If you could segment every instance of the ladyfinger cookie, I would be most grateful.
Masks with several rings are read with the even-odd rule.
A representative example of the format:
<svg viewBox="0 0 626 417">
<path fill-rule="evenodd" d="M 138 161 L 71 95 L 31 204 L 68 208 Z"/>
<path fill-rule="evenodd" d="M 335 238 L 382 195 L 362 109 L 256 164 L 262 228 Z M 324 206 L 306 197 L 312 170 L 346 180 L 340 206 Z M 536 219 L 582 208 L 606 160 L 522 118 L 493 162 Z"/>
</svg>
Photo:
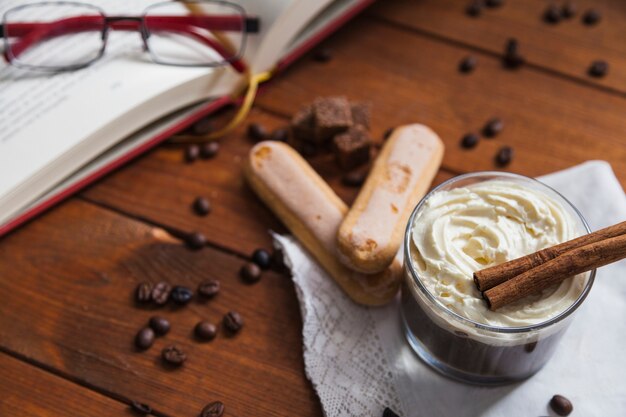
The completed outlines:
<svg viewBox="0 0 626 417">
<path fill-rule="evenodd" d="M 284 143 L 272 141 L 259 142 L 252 148 L 244 168 L 246 179 L 256 193 L 287 227 L 339 285 L 351 299 L 361 304 L 374 306 L 384 304 L 391 300 L 397 292 L 402 273 L 400 264 L 396 261 L 378 273 L 374 274 L 364 274 L 348 269 L 337 260 L 337 231 L 348 209 L 343 202 L 326 183 L 294 149 Z"/>
<path fill-rule="evenodd" d="M 412 124 L 396 128 L 384 146 L 353 205 L 341 225 L 337 236 L 339 257 L 343 264 L 357 271 L 365 273 L 375 273 L 385 270 L 393 261 L 401 244 L 406 224 L 411 212 L 427 191 L 442 162 L 444 146 L 439 137 L 429 128 L 420 124 Z"/>
</svg>

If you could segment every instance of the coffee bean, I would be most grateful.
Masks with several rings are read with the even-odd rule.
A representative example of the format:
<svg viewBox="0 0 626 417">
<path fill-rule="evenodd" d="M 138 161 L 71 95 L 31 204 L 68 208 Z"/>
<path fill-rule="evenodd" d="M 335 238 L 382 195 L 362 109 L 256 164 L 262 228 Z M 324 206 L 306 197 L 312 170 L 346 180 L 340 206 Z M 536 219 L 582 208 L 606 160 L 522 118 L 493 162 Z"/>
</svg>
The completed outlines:
<svg viewBox="0 0 626 417">
<path fill-rule="evenodd" d="M 155 334 L 159 336 L 162 336 L 168 333 L 170 329 L 170 322 L 166 318 L 158 316 L 154 316 L 149 319 L 149 326 L 153 329 Z"/>
<path fill-rule="evenodd" d="M 468 133 L 463 136 L 463 137 L 461 141 L 461 146 L 464 148 L 469 149 L 473 148 L 478 144 L 479 140 L 480 139 L 478 135 L 474 133 Z"/>
<path fill-rule="evenodd" d="M 211 210 L 211 206 L 209 200 L 203 197 L 198 197 L 194 200 L 193 204 L 193 208 L 196 213 L 197 214 L 203 216 L 208 214 Z"/>
<path fill-rule="evenodd" d="M 206 159 L 210 159 L 214 157 L 218 154 L 220 148 L 220 144 L 219 143 L 215 141 L 211 141 L 203 144 L 200 149 L 200 154 L 201 158 Z"/>
<path fill-rule="evenodd" d="M 190 234 L 189 234 L 186 239 L 187 246 L 192 249 L 196 250 L 200 249 L 206 245 L 207 241 L 206 237 L 201 233 L 199 232 L 194 232 Z"/>
<path fill-rule="evenodd" d="M 503 146 L 497 153 L 495 159 L 496 164 L 503 167 L 504 166 L 508 165 L 511 161 L 513 157 L 513 153 L 514 153 L 512 148 L 508 146 Z"/>
<path fill-rule="evenodd" d="M 256 249 L 252 255 L 252 261 L 263 270 L 268 270 L 271 266 L 271 256 L 269 252 L 263 249 Z"/>
<path fill-rule="evenodd" d="M 562 15 L 562 10 L 555 4 L 550 4 L 545 11 L 543 16 L 544 20 L 548 23 L 555 24 L 559 22 L 560 22 Z"/>
<path fill-rule="evenodd" d="M 487 7 L 494 8 L 502 6 L 504 4 L 504 0 L 486 0 L 485 4 L 486 4 Z"/>
<path fill-rule="evenodd" d="M 594 60 L 588 70 L 588 74 L 591 76 L 598 78 L 604 77 L 608 72 L 608 64 L 606 61 L 600 60 L 596 60 L 595 62 Z"/>
<path fill-rule="evenodd" d="M 473 1 L 467 6 L 465 10 L 466 14 L 472 17 L 476 17 L 480 16 L 483 7 L 481 1 Z"/>
<path fill-rule="evenodd" d="M 171 345 L 164 348 L 161 355 L 163 360 L 167 363 L 171 365 L 175 365 L 177 366 L 181 365 L 186 361 L 187 357 L 182 349 L 175 345 Z"/>
<path fill-rule="evenodd" d="M 477 64 L 477 59 L 473 56 L 467 56 L 469 57 L 465 57 L 459 64 L 459 68 L 458 66 L 460 72 L 467 73 L 472 72 L 475 68 Z"/>
<path fill-rule="evenodd" d="M 184 157 L 186 162 L 192 162 L 198 159 L 200 153 L 200 149 L 198 145 L 189 145 L 185 150 Z"/>
<path fill-rule="evenodd" d="M 387 406 L 384 410 L 383 415 L 382 417 L 398 417 L 400 416 L 388 407 Z"/>
<path fill-rule="evenodd" d="M 170 297 L 173 302 L 180 305 L 184 305 L 190 302 L 193 297 L 193 291 L 187 287 L 181 286 L 175 286 L 170 293 Z"/>
<path fill-rule="evenodd" d="M 198 287 L 198 292 L 201 296 L 209 298 L 214 297 L 220 290 L 220 282 L 217 280 L 208 280 L 201 283 Z"/>
<path fill-rule="evenodd" d="M 289 137 L 289 130 L 286 128 L 281 128 L 274 130 L 271 135 L 271 140 L 276 141 L 283 142 L 287 142 Z"/>
<path fill-rule="evenodd" d="M 161 281 L 155 285 L 152 291 L 152 299 L 155 304 L 159 305 L 163 305 L 167 303 L 171 289 L 171 286 L 167 282 Z"/>
<path fill-rule="evenodd" d="M 260 267 L 256 264 L 252 262 L 247 262 L 241 267 L 240 272 L 240 277 L 245 281 L 249 283 L 254 283 L 260 280 L 261 276 L 261 271 Z"/>
<path fill-rule="evenodd" d="M 333 59 L 332 53 L 329 49 L 325 48 L 321 48 L 323 49 L 318 49 L 314 52 L 313 57 L 315 61 L 320 62 L 324 62 L 322 63 L 328 62 Z"/>
<path fill-rule="evenodd" d="M 207 134 L 213 130 L 213 123 L 211 119 L 205 117 L 199 120 L 193 124 L 189 130 L 189 134 L 190 133 L 197 136 L 202 136 Z"/>
<path fill-rule="evenodd" d="M 582 19 L 583 23 L 590 26 L 599 23 L 602 17 L 601 13 L 597 10 L 593 9 L 589 9 L 583 16 Z"/>
<path fill-rule="evenodd" d="M 139 349 L 144 350 L 148 349 L 153 345 L 155 337 L 155 333 L 149 326 L 140 330 L 136 335 L 135 340 L 135 344 Z"/>
<path fill-rule="evenodd" d="M 267 139 L 268 133 L 265 127 L 258 123 L 252 123 L 248 125 L 247 134 L 248 138 L 256 142 L 262 141 Z"/>
<path fill-rule="evenodd" d="M 151 301 L 152 297 L 151 292 L 152 294 L 152 284 L 148 282 L 141 282 L 137 287 L 135 293 L 135 297 L 137 302 L 142 303 L 146 303 Z"/>
<path fill-rule="evenodd" d="M 491 118 L 486 124 L 483 128 L 483 135 L 489 138 L 495 137 L 503 130 L 504 124 L 502 120 L 498 118 Z"/>
<path fill-rule="evenodd" d="M 515 70 L 513 69 L 517 69 L 520 67 L 525 64 L 525 58 L 522 56 L 518 54 L 512 54 L 510 55 L 505 55 L 503 58 L 503 64 L 505 68 Z"/>
<path fill-rule="evenodd" d="M 201 413 L 201 417 L 221 417 L 225 411 L 225 407 L 223 403 L 219 401 L 215 401 L 207 405 L 202 409 Z"/>
<path fill-rule="evenodd" d="M 223 318 L 223 323 L 224 327 L 228 332 L 233 333 L 237 333 L 242 328 L 243 324 L 243 320 L 239 314 L 239 313 L 233 311 L 229 311 Z"/>
<path fill-rule="evenodd" d="M 357 169 L 348 172 L 343 175 L 341 179 L 342 183 L 343 184 L 350 187 L 360 187 L 365 181 L 368 175 L 368 170 Z"/>
<path fill-rule="evenodd" d="M 132 401 L 131 405 L 130 407 L 133 412 L 139 415 L 147 415 L 151 413 L 152 411 L 151 407 L 149 405 L 135 401 Z"/>
<path fill-rule="evenodd" d="M 568 2 L 563 5 L 561 12 L 562 17 L 566 19 L 568 19 L 574 16 L 577 12 L 577 6 L 572 2 Z"/>
<path fill-rule="evenodd" d="M 565 397 L 561 395 L 554 395 L 550 401 L 549 405 L 555 413 L 561 416 L 566 416 L 570 414 L 573 410 L 573 406 L 570 400 Z"/>
<path fill-rule="evenodd" d="M 217 329 L 215 325 L 206 321 L 201 321 L 195 326 L 194 333 L 198 339 L 208 341 L 214 339 L 217 333 Z"/>
<path fill-rule="evenodd" d="M 514 55 L 518 53 L 519 46 L 519 42 L 514 38 L 509 38 L 506 44 L 505 49 L 505 54 L 508 55 Z"/>
</svg>

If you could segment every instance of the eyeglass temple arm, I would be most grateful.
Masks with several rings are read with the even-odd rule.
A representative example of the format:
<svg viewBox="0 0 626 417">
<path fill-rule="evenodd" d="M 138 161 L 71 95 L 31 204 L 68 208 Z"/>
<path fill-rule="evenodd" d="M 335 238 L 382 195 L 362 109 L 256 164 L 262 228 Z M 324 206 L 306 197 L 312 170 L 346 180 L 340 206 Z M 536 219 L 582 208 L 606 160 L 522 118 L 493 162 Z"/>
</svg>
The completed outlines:
<svg viewBox="0 0 626 417">
<path fill-rule="evenodd" d="M 227 31 L 241 31 L 247 33 L 258 33 L 260 29 L 260 20 L 256 17 L 245 17 L 242 24 L 241 16 L 154 16 L 152 17 L 147 17 L 151 24 L 170 23 L 174 23 L 200 26 L 208 30 Z M 93 24 L 101 23 L 101 17 L 97 16 L 78 16 L 52 22 L 38 23 L 11 23 L 11 37 L 18 37 L 23 36 L 34 30 L 38 30 L 41 26 L 56 25 L 68 25 L 72 24 L 74 20 L 83 22 L 94 20 Z M 126 22 L 136 22 L 135 18 L 121 16 L 117 17 L 104 18 L 108 25 L 117 29 L 124 29 L 117 23 Z M 9 37 L 4 30 L 4 25 L 0 23 L 0 38 L 5 37 Z M 133 29 L 137 28 L 135 23 Z"/>
<path fill-rule="evenodd" d="M 12 58 L 16 58 L 33 44 L 45 39 L 72 33 L 77 33 L 91 30 L 102 31 L 102 19 L 96 16 L 92 17 L 83 16 L 46 23 L 16 23 L 11 26 L 15 29 L 10 35 L 14 36 L 21 36 L 20 40 L 16 41 L 9 50 L 4 51 L 5 59 L 10 62 Z M 246 66 L 240 59 L 230 60 L 230 53 L 224 46 L 210 38 L 205 37 L 193 26 L 182 22 L 189 19 L 170 19 L 160 18 L 150 24 L 154 29 L 169 30 L 192 36 L 212 48 L 217 52 L 239 72 L 245 72 Z M 108 22 L 109 27 L 122 30 L 137 30 L 141 28 L 141 22 L 134 20 L 123 20 L 119 17 Z M 229 27 L 223 19 L 221 28 Z M 192 17 L 196 24 L 201 22 Z M 187 16 L 174 16 L 178 18 Z"/>
</svg>

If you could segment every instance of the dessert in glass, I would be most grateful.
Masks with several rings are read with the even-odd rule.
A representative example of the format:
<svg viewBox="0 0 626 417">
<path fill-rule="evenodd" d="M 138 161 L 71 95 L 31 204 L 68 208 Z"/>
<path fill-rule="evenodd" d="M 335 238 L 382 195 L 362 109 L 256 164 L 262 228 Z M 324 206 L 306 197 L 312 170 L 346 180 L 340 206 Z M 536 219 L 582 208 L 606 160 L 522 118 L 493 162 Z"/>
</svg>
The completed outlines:
<svg viewBox="0 0 626 417">
<path fill-rule="evenodd" d="M 577 237 L 590 232 L 586 222 L 574 206 L 553 189 L 531 178 L 509 173 L 483 172 L 456 177 L 435 188 L 417 206 L 410 217 L 405 235 L 404 276 L 401 311 L 406 338 L 419 357 L 432 367 L 445 375 L 464 382 L 493 385 L 513 382 L 529 377 L 542 368 L 554 352 L 559 340 L 570 323 L 575 311 L 585 299 L 594 281 L 595 271 L 577 275 L 547 289 L 494 311 L 490 310 L 473 282 L 473 272 L 505 262 Z"/>
</svg>

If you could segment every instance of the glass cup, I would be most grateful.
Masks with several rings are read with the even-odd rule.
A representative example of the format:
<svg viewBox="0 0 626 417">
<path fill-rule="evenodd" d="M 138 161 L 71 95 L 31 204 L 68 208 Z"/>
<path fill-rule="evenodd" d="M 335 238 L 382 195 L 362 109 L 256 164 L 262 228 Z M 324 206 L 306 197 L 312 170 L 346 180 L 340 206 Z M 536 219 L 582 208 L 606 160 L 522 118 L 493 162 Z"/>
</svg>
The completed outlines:
<svg viewBox="0 0 626 417">
<path fill-rule="evenodd" d="M 421 280 L 410 251 L 413 244 L 411 236 L 413 224 L 430 196 L 439 191 L 450 190 L 489 180 L 506 180 L 540 191 L 562 205 L 570 214 L 581 234 L 589 233 L 590 229 L 579 211 L 558 192 L 538 181 L 521 175 L 497 172 L 481 172 L 458 176 L 438 186 L 422 199 L 410 217 L 404 237 L 404 269 L 405 275 L 402 287 L 401 315 L 406 338 L 412 348 L 423 361 L 444 375 L 463 382 L 486 385 L 500 385 L 525 379 L 540 370 L 552 356 L 560 339 L 572 320 L 573 314 L 585 299 L 594 282 L 595 270 L 586 273 L 586 282 L 578 298 L 566 309 L 558 315 L 538 324 L 521 327 L 498 327 L 479 323 L 464 317 L 452 311 L 431 294 Z"/>
</svg>

